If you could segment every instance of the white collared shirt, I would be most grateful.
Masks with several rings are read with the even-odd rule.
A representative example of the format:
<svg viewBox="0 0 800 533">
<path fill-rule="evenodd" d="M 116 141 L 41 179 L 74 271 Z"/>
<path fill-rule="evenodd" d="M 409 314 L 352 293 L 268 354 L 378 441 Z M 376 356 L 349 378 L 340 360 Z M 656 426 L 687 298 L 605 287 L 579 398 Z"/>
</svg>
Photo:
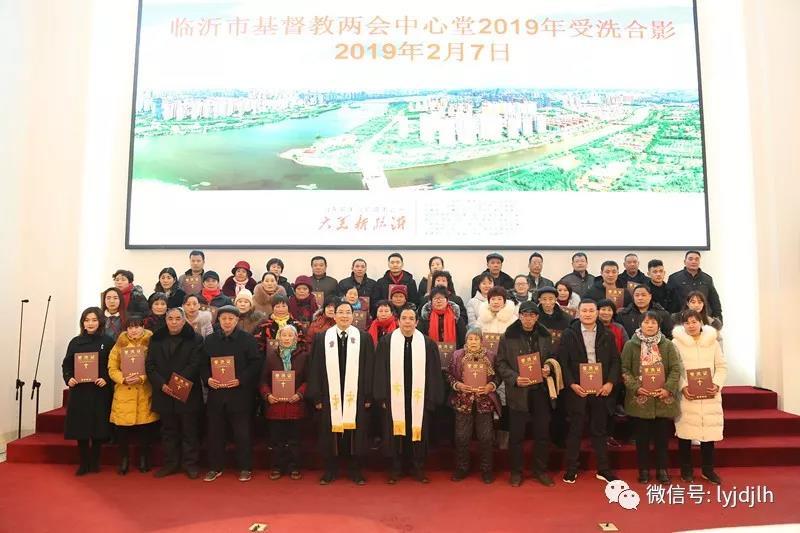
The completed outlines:
<svg viewBox="0 0 800 533">
<path fill-rule="evenodd" d="M 581 323 L 581 331 L 586 348 L 588 363 L 597 363 L 595 347 L 597 330 L 597 326 L 596 322 L 593 329 L 588 329 L 585 325 Z"/>
</svg>

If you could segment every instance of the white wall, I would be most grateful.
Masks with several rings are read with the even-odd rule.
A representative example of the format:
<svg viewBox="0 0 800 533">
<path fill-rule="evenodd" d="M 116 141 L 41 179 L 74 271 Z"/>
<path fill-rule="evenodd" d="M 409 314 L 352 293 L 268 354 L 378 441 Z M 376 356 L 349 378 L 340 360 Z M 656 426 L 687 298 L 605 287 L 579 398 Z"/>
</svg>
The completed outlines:
<svg viewBox="0 0 800 533">
<path fill-rule="evenodd" d="M 0 371 L 6 378 L 0 386 L 0 445 L 16 428 L 16 406 L 13 395 L 19 298 L 30 298 L 25 319 L 23 379 L 31 382 L 47 294 L 54 295 L 42 356 L 43 411 L 60 404 L 60 361 L 69 338 L 76 333 L 79 309 L 97 303 L 99 291 L 111 284 L 110 275 L 119 266 L 135 271 L 137 281 L 150 293 L 158 271 L 165 266 L 186 269 L 188 251 L 124 250 L 126 185 L 137 2 L 31 0 L 23 3 L 0 2 L 0 48 L 7 57 L 0 64 L 3 82 L 0 88 L 5 120 L 0 125 L 4 193 L 0 199 L 0 211 L 4 216 L 0 245 L 10 259 L 0 262 L 0 272 L 8 287 L 0 307 L 11 327 L 1 340 L 3 353 Z M 787 0 L 763 3 L 752 0 L 700 0 L 698 7 L 706 132 L 712 250 L 703 254 L 703 268 L 715 277 L 725 310 L 726 351 L 731 363 L 731 383 L 759 383 L 781 392 L 785 408 L 800 412 L 800 400 L 783 379 L 787 370 L 797 369 L 788 352 L 788 322 L 777 329 L 778 320 L 789 321 L 775 304 L 788 287 L 797 293 L 797 220 L 788 203 L 797 196 L 797 136 L 791 128 L 798 117 L 795 95 L 800 93 L 795 56 L 797 40 L 774 31 L 762 31 L 755 21 L 776 29 L 789 22 L 800 4 Z M 208 251 L 208 265 L 224 275 L 238 259 L 248 259 L 260 275 L 268 258 L 277 255 L 285 260 L 287 275 L 307 273 L 311 251 L 224 251 Z M 462 296 L 467 295 L 470 277 L 483 268 L 485 251 L 453 251 L 442 254 Z M 372 278 L 384 272 L 387 251 L 326 251 L 333 277 L 344 277 L 354 256 L 366 258 Z M 545 252 L 545 275 L 555 279 L 569 270 L 569 252 Z M 771 286 L 769 305 L 759 310 L 756 279 L 780 273 L 782 285 Z M 433 251 L 402 251 L 406 257 L 406 268 L 420 278 Z M 526 272 L 527 252 L 502 251 L 507 258 L 504 270 L 511 274 Z M 644 252 L 639 255 L 644 264 L 650 257 L 661 257 L 670 271 L 681 268 L 682 252 Z M 640 222 L 668 232 L 668 219 L 681 213 L 642 213 Z M 622 259 L 623 252 L 589 252 L 591 271 L 595 272 L 603 258 Z M 32 403 L 26 399 L 24 427 L 33 428 Z M 170 212 L 171 223 L 178 223 L 185 211 Z M 748 260 L 774 254 L 769 261 Z M 154 206 L 165 199 L 153 198 Z"/>
</svg>

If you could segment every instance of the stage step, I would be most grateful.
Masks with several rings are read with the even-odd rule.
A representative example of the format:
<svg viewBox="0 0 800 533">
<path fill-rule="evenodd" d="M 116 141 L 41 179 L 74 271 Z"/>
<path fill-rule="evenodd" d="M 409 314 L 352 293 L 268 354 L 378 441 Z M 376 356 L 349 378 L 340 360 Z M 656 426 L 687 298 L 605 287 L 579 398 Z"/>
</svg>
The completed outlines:
<svg viewBox="0 0 800 533">
<path fill-rule="evenodd" d="M 729 386 L 723 388 L 722 395 L 724 410 L 747 409 L 777 409 L 778 403 L 778 397 L 776 392 L 766 389 L 749 386 Z"/>
<path fill-rule="evenodd" d="M 800 435 L 786 436 L 730 437 L 716 444 L 715 461 L 717 466 L 800 466 Z M 76 441 L 65 441 L 60 433 L 38 433 L 8 444 L 7 461 L 19 463 L 51 463 L 72 464 L 77 463 L 78 457 Z M 609 458 L 614 468 L 637 468 L 634 444 L 627 444 L 619 448 L 609 449 Z M 448 446 L 431 450 L 428 467 L 433 470 L 453 468 L 453 450 Z M 261 440 L 254 445 L 254 454 L 256 466 L 261 469 L 267 468 L 268 451 L 265 442 Z M 304 445 L 305 463 L 314 469 L 320 467 L 314 444 L 307 441 Z M 581 455 L 581 463 L 590 469 L 596 467 L 589 440 L 583 440 Z M 116 446 L 107 444 L 103 447 L 102 464 L 113 465 L 118 461 Z M 563 468 L 563 450 L 552 447 L 550 457 L 550 468 L 557 471 Z M 495 450 L 495 462 L 497 470 L 508 470 L 509 462 L 507 450 Z M 385 463 L 377 450 L 372 450 L 368 459 L 368 466 L 375 471 L 385 467 Z M 678 467 L 677 439 L 670 439 L 670 467 Z M 161 464 L 162 454 L 160 447 L 154 446 L 154 464 Z M 477 443 L 473 443 L 473 463 L 477 465 Z M 693 447 L 695 463 L 699 465 L 699 447 Z M 530 441 L 525 446 L 527 458 L 532 453 Z M 138 453 L 133 446 L 132 453 L 132 464 Z M 229 462 L 233 462 L 233 454 L 231 449 Z"/>
</svg>

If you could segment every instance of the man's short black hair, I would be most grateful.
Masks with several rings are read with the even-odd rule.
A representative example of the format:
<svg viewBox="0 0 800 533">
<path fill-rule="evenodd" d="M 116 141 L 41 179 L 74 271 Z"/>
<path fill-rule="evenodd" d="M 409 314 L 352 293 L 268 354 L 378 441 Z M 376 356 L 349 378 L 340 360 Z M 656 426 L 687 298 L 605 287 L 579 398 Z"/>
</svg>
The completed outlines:
<svg viewBox="0 0 800 533">
<path fill-rule="evenodd" d="M 327 261 L 325 257 L 323 256 L 318 255 L 311 258 L 310 264 L 313 265 L 314 261 L 318 260 L 322 260 L 326 267 L 327 265 Z"/>
<path fill-rule="evenodd" d="M 399 253 L 397 252 L 393 252 L 387 257 L 387 261 L 389 261 L 394 257 L 400 258 L 401 262 L 404 262 L 403 256 Z"/>
<path fill-rule="evenodd" d="M 700 257 L 701 257 L 701 253 L 699 251 L 695 250 L 688 250 L 686 253 L 684 258 L 686 259 L 687 258 L 689 254 L 696 254 Z"/>
<path fill-rule="evenodd" d="M 619 266 L 617 262 L 612 260 L 605 260 L 601 265 L 601 272 L 608 266 L 612 266 L 618 269 L 619 271 Z"/>
<path fill-rule="evenodd" d="M 530 263 L 531 260 L 535 257 L 537 257 L 543 260 L 543 256 L 538 252 L 533 252 L 529 257 L 528 262 Z"/>
<path fill-rule="evenodd" d="M 205 262 L 205 255 L 203 251 L 199 250 L 192 250 L 189 255 L 190 259 L 193 256 L 200 256 Z"/>
<path fill-rule="evenodd" d="M 582 257 L 588 261 L 588 257 L 587 257 L 586 253 L 582 252 L 577 252 L 572 255 L 571 261 L 574 262 L 575 258 L 578 257 Z"/>
<path fill-rule="evenodd" d="M 655 268 L 660 266 L 663 267 L 663 261 L 659 259 L 652 259 L 648 262 L 647 266 L 648 270 Z"/>
</svg>

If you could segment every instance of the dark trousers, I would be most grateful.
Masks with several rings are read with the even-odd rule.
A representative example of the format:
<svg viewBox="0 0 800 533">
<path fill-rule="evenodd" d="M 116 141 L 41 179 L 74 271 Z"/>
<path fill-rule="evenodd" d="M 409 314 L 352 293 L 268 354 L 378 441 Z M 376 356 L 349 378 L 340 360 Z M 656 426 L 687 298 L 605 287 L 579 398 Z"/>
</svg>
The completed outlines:
<svg viewBox="0 0 800 533">
<path fill-rule="evenodd" d="M 136 439 L 140 448 L 140 453 L 146 453 L 152 444 L 156 439 L 158 423 L 154 422 L 152 423 L 129 426 L 115 426 L 115 433 L 121 456 L 129 456 L 129 447 L 132 440 Z"/>
<path fill-rule="evenodd" d="M 334 476 L 338 474 L 340 461 L 349 461 L 349 471 L 351 475 L 361 470 L 362 466 L 362 459 L 360 455 L 353 453 L 354 448 L 355 430 L 345 430 L 342 434 L 332 433 L 324 436 L 326 446 L 322 446 L 322 455 L 325 472 L 335 475 Z M 331 441 L 327 439 L 334 439 L 330 446 L 326 444 Z"/>
<path fill-rule="evenodd" d="M 700 442 L 701 459 L 701 463 L 703 471 L 708 471 L 713 470 L 714 460 L 713 462 L 714 448 L 715 446 L 713 441 Z M 691 451 L 691 441 L 686 439 L 682 439 L 678 438 L 679 452 L 679 458 L 682 469 L 691 470 L 692 466 Z"/>
<path fill-rule="evenodd" d="M 222 471 L 226 462 L 225 449 L 227 433 L 226 421 L 230 423 L 233 434 L 236 452 L 236 461 L 237 467 L 240 471 L 244 470 L 251 471 L 252 467 L 251 419 L 249 411 L 239 412 L 229 412 L 227 406 L 223 406 L 220 410 L 208 411 L 208 438 L 207 436 L 210 469 L 216 471 Z"/>
<path fill-rule="evenodd" d="M 470 467 L 470 459 L 469 446 L 474 429 L 479 442 L 480 460 L 480 468 L 482 472 L 491 472 L 493 468 L 493 413 L 478 413 L 474 404 L 471 413 L 455 412 L 455 465 L 458 470 L 468 471 Z"/>
<path fill-rule="evenodd" d="M 579 464 L 580 443 L 582 436 L 586 417 L 588 417 L 591 440 L 596 458 L 598 471 L 609 470 L 609 464 L 607 450 L 607 438 L 608 398 L 591 395 L 581 399 L 574 391 L 570 389 L 565 392 L 569 419 L 569 425 L 565 460 L 567 470 L 577 471 Z"/>
<path fill-rule="evenodd" d="M 299 470 L 300 456 L 299 420 L 279 420 L 269 419 L 270 442 L 272 450 L 270 460 L 271 470 L 279 470 L 283 472 L 293 472 Z"/>
<path fill-rule="evenodd" d="M 620 382 L 614 385 L 611 395 L 615 398 L 615 408 L 620 405 L 624 406 L 625 396 L 625 387 Z M 608 422 L 607 433 L 609 437 L 616 437 L 616 414 L 613 414 L 608 417 Z"/>
<path fill-rule="evenodd" d="M 80 465 L 89 468 L 99 468 L 99 458 L 103 441 L 96 439 L 88 439 L 79 439 L 77 442 L 79 451 Z"/>
<path fill-rule="evenodd" d="M 656 459 L 655 464 L 656 469 L 666 469 L 668 465 L 667 449 L 672 419 L 659 417 L 652 419 L 648 419 L 632 417 L 635 423 L 635 440 L 638 466 L 640 470 L 649 469 L 650 457 L 650 442 L 654 441 L 655 455 Z"/>
<path fill-rule="evenodd" d="M 522 473 L 524 468 L 523 451 L 523 446 L 527 425 L 530 421 L 533 430 L 534 446 L 533 464 L 532 468 L 535 473 L 543 473 L 547 470 L 550 439 L 549 432 L 551 416 L 550 398 L 546 390 L 541 385 L 538 389 L 528 390 L 528 412 L 511 410 L 509 419 L 510 431 L 509 447 L 512 473 Z"/>
<path fill-rule="evenodd" d="M 165 453 L 165 467 L 177 469 L 180 465 L 186 470 L 193 470 L 197 468 L 199 453 L 199 420 L 200 414 L 196 412 L 190 413 L 170 413 L 161 415 L 161 435 Z"/>
</svg>

